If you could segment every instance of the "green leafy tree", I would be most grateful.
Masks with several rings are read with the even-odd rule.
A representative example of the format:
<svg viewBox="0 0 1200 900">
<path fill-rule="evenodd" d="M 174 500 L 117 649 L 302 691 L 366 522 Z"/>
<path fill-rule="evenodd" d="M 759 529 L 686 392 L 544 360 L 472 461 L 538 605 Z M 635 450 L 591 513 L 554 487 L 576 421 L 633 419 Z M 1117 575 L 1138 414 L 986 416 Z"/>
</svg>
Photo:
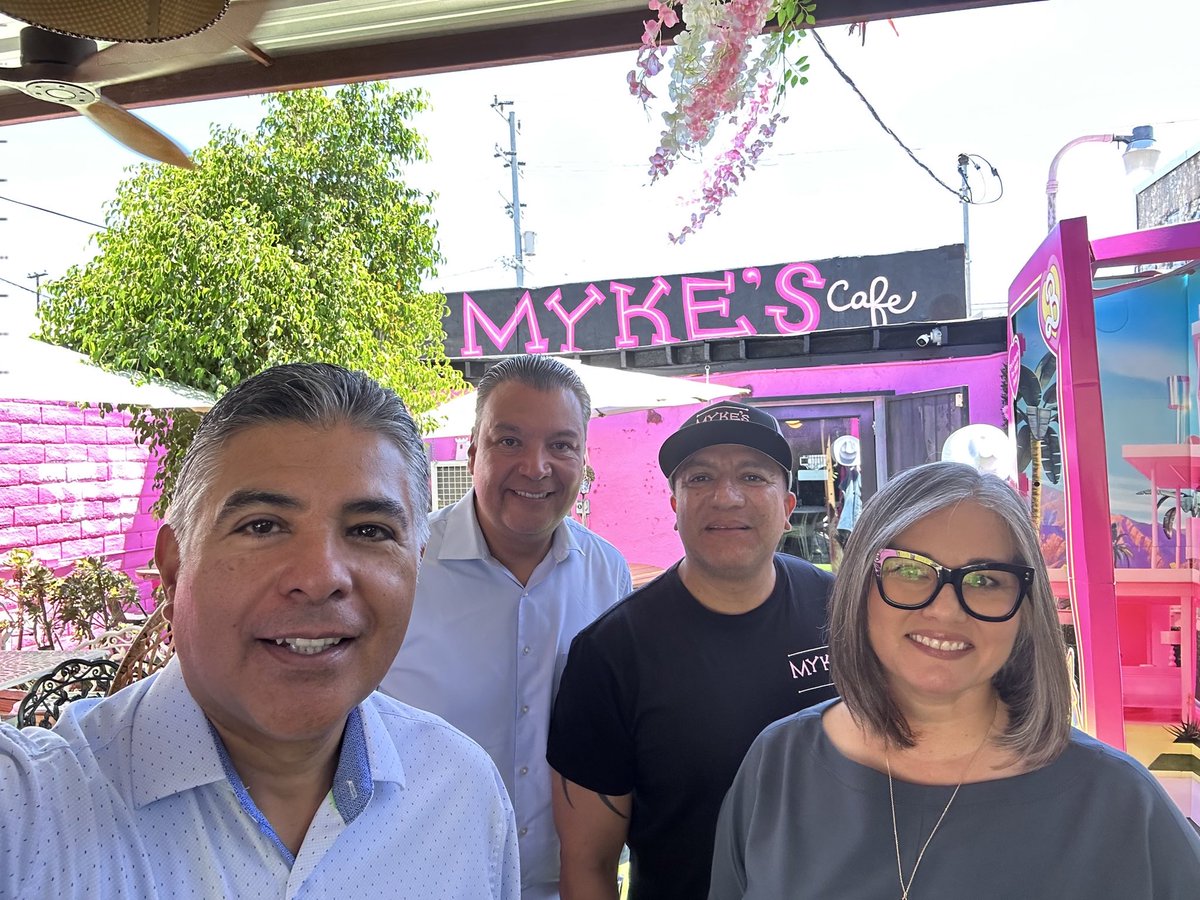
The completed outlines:
<svg viewBox="0 0 1200 900">
<path fill-rule="evenodd" d="M 193 386 L 218 396 L 240 381 L 275 363 L 324 360 L 363 370 L 399 392 L 415 415 L 429 411 L 463 383 L 443 351 L 444 297 L 420 287 L 440 262 L 430 196 L 404 184 L 404 167 L 427 158 L 424 142 L 409 122 L 426 104 L 421 91 L 397 92 L 381 84 L 357 84 L 330 92 L 306 90 L 267 96 L 266 113 L 255 134 L 215 125 L 208 143 L 196 151 L 197 170 L 142 164 L 124 181 L 106 211 L 107 230 L 97 235 L 98 255 L 49 285 L 42 313 L 42 338 L 81 351 L 106 367 Z M 124 407 L 134 414 L 132 426 L 139 441 L 153 451 L 164 451 L 155 484 L 163 491 L 158 513 L 169 499 L 178 462 L 196 427 L 196 414 Z"/>
</svg>

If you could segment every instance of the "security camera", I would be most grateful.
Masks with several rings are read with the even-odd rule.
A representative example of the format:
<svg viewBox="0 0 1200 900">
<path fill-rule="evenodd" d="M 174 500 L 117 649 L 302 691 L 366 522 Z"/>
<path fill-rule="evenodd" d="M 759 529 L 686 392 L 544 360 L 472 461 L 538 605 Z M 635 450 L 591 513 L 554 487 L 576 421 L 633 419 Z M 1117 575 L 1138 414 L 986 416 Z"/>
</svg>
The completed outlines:
<svg viewBox="0 0 1200 900">
<path fill-rule="evenodd" d="M 916 343 L 918 347 L 926 347 L 930 345 L 937 346 L 942 346 L 944 339 L 944 334 L 943 329 L 935 327 L 928 332 L 920 335 L 916 339 Z"/>
</svg>

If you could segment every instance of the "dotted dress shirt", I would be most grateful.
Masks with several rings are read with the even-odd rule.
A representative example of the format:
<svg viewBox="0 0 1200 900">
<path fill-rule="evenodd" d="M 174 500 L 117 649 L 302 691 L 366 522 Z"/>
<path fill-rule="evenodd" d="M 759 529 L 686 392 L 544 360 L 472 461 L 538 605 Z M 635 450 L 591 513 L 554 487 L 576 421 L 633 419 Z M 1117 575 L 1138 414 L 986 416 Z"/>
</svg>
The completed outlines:
<svg viewBox="0 0 1200 900">
<path fill-rule="evenodd" d="M 572 638 L 633 588 L 628 565 L 614 546 L 569 517 L 554 532 L 551 549 L 523 586 L 490 552 L 476 519 L 473 490 L 452 507 L 441 509 L 431 517 L 431 532 L 422 563 L 413 612 L 401 650 L 380 689 L 412 705 L 438 714 L 481 744 L 498 767 L 516 811 L 524 900 L 549 900 L 558 896 L 559 848 L 551 811 L 551 774 L 546 759 L 549 718 Z"/>
<path fill-rule="evenodd" d="M 104 700 L 81 700 L 68 707 L 54 730 L 0 728 L 0 898 L 330 898 L 411 897 L 423 900 L 514 900 L 520 895 L 517 845 L 512 810 L 493 765 L 475 744 L 438 718 L 374 693 L 349 715 L 333 788 L 315 816 L 294 858 L 253 803 L 210 724 L 189 693 L 175 659 L 163 671 Z"/>
</svg>

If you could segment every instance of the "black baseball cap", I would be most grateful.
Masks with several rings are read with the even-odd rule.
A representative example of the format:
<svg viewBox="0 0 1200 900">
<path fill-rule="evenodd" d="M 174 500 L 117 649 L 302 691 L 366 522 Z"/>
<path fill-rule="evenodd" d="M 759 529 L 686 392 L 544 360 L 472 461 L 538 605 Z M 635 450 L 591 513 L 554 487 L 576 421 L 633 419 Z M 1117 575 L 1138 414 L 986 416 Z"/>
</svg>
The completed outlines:
<svg viewBox="0 0 1200 900">
<path fill-rule="evenodd" d="M 659 465 L 668 480 L 677 468 L 692 454 L 706 447 L 722 444 L 733 444 L 747 447 L 763 453 L 779 464 L 790 477 L 792 459 L 790 447 L 783 435 L 776 418 L 761 409 L 730 401 L 721 401 L 701 410 L 684 422 L 676 432 L 666 439 L 659 451 Z"/>
</svg>

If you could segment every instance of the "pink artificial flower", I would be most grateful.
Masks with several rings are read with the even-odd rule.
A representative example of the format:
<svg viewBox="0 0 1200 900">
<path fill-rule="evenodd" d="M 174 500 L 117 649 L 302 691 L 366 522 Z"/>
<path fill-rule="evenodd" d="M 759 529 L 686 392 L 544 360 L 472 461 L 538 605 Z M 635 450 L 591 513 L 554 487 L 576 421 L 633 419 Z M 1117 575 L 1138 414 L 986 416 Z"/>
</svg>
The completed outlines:
<svg viewBox="0 0 1200 900">
<path fill-rule="evenodd" d="M 678 18 L 674 8 L 674 3 L 669 0 L 662 2 L 662 0 L 649 0 L 648 7 L 651 10 L 657 12 L 658 18 L 663 27 L 672 28 L 678 23 Z"/>
<path fill-rule="evenodd" d="M 672 163 L 667 150 L 660 146 L 655 153 L 650 158 L 651 167 L 649 173 L 652 180 L 669 173 Z"/>
</svg>

